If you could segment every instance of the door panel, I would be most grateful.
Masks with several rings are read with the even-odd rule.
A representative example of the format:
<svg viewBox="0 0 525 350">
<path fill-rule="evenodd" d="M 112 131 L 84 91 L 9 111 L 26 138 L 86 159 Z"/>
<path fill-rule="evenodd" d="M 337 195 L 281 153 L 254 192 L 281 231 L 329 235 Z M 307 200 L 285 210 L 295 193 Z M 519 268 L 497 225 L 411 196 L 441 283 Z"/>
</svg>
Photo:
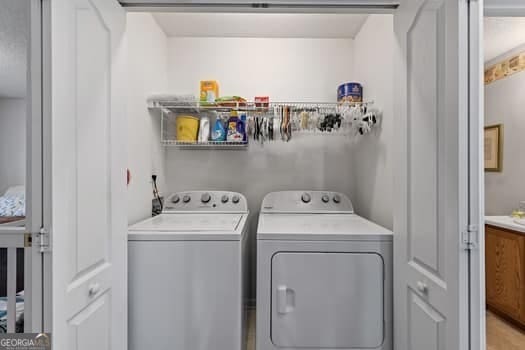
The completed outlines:
<svg viewBox="0 0 525 350">
<path fill-rule="evenodd" d="M 110 290 L 111 290 L 111 264 L 104 264 L 89 272 L 81 275 L 79 278 L 75 278 L 69 286 L 68 297 L 69 302 L 66 306 L 67 314 L 74 315 L 82 311 L 83 308 L 101 295 Z"/>
<path fill-rule="evenodd" d="M 74 317 L 70 322 L 70 329 L 71 339 L 70 348 L 82 350 L 110 350 L 109 332 L 110 326 L 108 322 L 110 318 L 110 299 L 108 295 L 104 295 Z"/>
<path fill-rule="evenodd" d="M 56 0 L 51 3 L 51 35 L 52 95 L 51 99 L 52 215 L 53 330 L 55 349 L 106 349 L 125 350 L 127 341 L 126 240 L 125 171 L 125 144 L 121 135 L 124 123 L 123 76 L 125 13 L 116 0 Z"/>
<path fill-rule="evenodd" d="M 306 347 L 325 348 L 379 348 L 384 341 L 384 264 L 380 255 L 372 253 L 300 253 L 278 253 L 272 259 L 272 307 L 271 330 L 272 342 L 278 347 L 302 348 Z"/>
<path fill-rule="evenodd" d="M 74 231 L 77 235 L 76 252 L 77 264 L 73 276 L 78 276 L 84 271 L 107 260 L 107 245 L 110 239 L 109 234 L 111 230 L 111 220 L 108 197 L 110 193 L 109 134 L 111 115 L 108 98 L 110 85 L 111 57 L 110 34 L 109 29 L 95 10 L 87 2 L 76 8 L 76 43 L 75 50 L 77 79 L 76 84 L 76 109 L 75 118 L 71 121 L 76 131 L 74 135 L 76 167 L 76 187 L 82 190 L 77 191 L 75 200 L 76 220 Z"/>
<path fill-rule="evenodd" d="M 394 270 L 396 274 L 394 293 L 394 337 L 397 349 L 412 350 L 426 349 L 455 350 L 468 349 L 468 253 L 462 245 L 461 237 L 468 225 L 468 11 L 468 0 L 407 0 L 402 2 L 395 14 L 394 27 L 397 42 L 395 86 L 400 95 L 396 97 L 396 146 L 395 195 L 399 201 L 394 214 Z"/>
<path fill-rule="evenodd" d="M 410 348 L 413 349 L 438 350 L 439 339 L 443 337 L 444 325 L 444 317 L 416 294 L 410 291 L 409 294 L 409 303 L 410 335 L 409 333 Z"/>
<path fill-rule="evenodd" d="M 437 182 L 444 175 L 439 173 L 440 168 L 439 149 L 443 144 L 442 133 L 442 119 L 438 117 L 443 110 L 443 89 L 439 86 L 443 72 L 444 53 L 443 42 L 445 24 L 443 11 L 444 7 L 443 1 L 425 4 L 408 33 L 408 71 L 409 109 L 407 119 L 409 125 L 408 136 L 411 143 L 419 146 L 411 149 L 409 161 L 409 176 L 412 180 L 409 186 L 409 203 L 411 212 L 409 225 L 410 253 L 413 261 L 431 271 L 437 275 L 441 275 L 442 269 L 438 264 L 443 263 L 442 237 L 439 233 L 438 221 L 444 202 L 438 195 L 441 184 Z"/>
</svg>

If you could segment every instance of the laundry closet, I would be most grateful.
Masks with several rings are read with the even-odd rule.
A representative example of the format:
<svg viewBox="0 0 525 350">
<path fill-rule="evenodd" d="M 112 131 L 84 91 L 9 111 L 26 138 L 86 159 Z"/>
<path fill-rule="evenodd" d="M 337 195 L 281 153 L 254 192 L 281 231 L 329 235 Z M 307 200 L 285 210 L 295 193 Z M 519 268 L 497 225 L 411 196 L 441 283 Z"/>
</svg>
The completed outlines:
<svg viewBox="0 0 525 350">
<path fill-rule="evenodd" d="M 351 197 L 357 213 L 392 229 L 392 177 L 393 80 L 393 61 L 384 58 L 392 56 L 393 44 L 392 15 L 333 14 L 128 13 L 129 74 L 128 123 L 128 165 L 131 173 L 129 219 L 130 225 L 150 214 L 152 195 L 151 175 L 156 174 L 161 195 L 188 190 L 225 190 L 241 192 L 246 195 L 253 217 L 251 235 L 255 232 L 260 204 L 267 193 L 280 190 L 328 190 L 346 193 Z M 252 102 L 255 96 L 268 96 L 272 105 L 276 102 L 286 105 L 303 104 L 308 108 L 319 107 L 328 114 L 337 112 L 337 87 L 346 82 L 362 83 L 364 102 L 371 101 L 369 108 L 378 110 L 378 122 L 369 133 L 362 135 L 348 124 L 333 132 L 317 130 L 293 130 L 290 141 L 283 141 L 277 129 L 275 139 L 258 140 L 248 134 L 248 146 L 235 151 L 219 144 L 213 149 L 186 148 L 167 143 L 161 135 L 163 118 L 176 118 L 177 110 L 164 116 L 161 108 L 147 108 L 147 98 L 160 92 L 184 96 L 191 95 L 198 101 L 201 80 L 217 80 L 221 96 L 238 95 Z"/>
<path fill-rule="evenodd" d="M 135 242 L 168 241 L 170 220 L 156 214 L 200 214 L 201 222 L 218 232 L 227 226 L 242 237 L 231 253 L 236 257 L 234 286 L 243 285 L 243 307 L 257 313 L 260 283 L 257 257 L 261 214 L 291 214 L 304 230 L 323 229 L 315 218 L 299 219 L 310 202 L 313 214 L 358 216 L 372 225 L 384 246 L 374 247 L 361 225 L 360 240 L 366 247 L 347 245 L 335 239 L 316 252 L 355 269 L 346 282 L 344 273 L 310 259 L 303 264 L 320 281 L 325 277 L 339 290 L 326 292 L 325 301 L 332 311 L 320 308 L 319 322 L 351 324 L 351 330 L 305 324 L 294 334 L 295 321 L 280 324 L 285 331 L 278 340 L 269 336 L 263 349 L 333 348 L 393 350 L 393 334 L 403 335 L 395 342 L 399 349 L 420 349 L 429 344 L 459 349 L 469 341 L 464 328 L 469 327 L 467 255 L 449 238 L 466 225 L 469 182 L 464 179 L 470 168 L 468 135 L 477 124 L 469 122 L 467 109 L 469 53 L 465 4 L 447 0 L 400 4 L 395 1 L 273 1 L 259 5 L 237 0 L 224 3 L 193 1 L 120 1 L 122 7 L 96 0 L 54 9 L 53 48 L 65 54 L 53 62 L 55 78 L 76 77 L 68 83 L 56 85 L 57 128 L 72 132 L 52 145 L 57 159 L 78 160 L 79 167 L 55 174 L 55 189 L 60 183 L 73 190 L 63 195 L 62 210 L 69 210 L 67 203 L 107 201 L 107 207 L 90 208 L 81 219 L 90 220 L 113 211 L 112 219 L 98 224 L 96 232 L 120 232 L 126 223 Z M 172 314 L 189 332 L 176 340 L 177 346 L 190 347 L 201 330 L 205 339 L 212 321 L 230 300 L 217 301 L 217 309 L 195 298 L 171 312 L 163 307 L 171 302 L 142 288 L 137 299 L 138 286 L 157 289 L 167 280 L 200 294 L 210 274 L 195 279 L 178 273 L 215 262 L 217 270 L 225 257 L 207 249 L 201 260 L 194 249 L 190 259 L 183 245 L 171 268 L 155 269 L 155 259 L 164 261 L 161 250 L 151 249 L 150 257 L 135 264 L 136 249 L 126 242 L 95 232 L 79 262 L 64 298 L 72 298 L 71 290 L 87 289 L 89 299 L 74 299 L 80 314 L 62 309 L 65 328 L 73 318 L 78 329 L 96 327 L 87 321 L 99 311 L 80 308 L 93 302 L 105 313 L 108 334 L 117 334 L 111 341 L 125 343 L 123 329 L 109 322 L 119 316 L 141 317 L 130 309 L 147 300 L 162 317 Z M 301 301 L 292 289 L 278 290 L 279 296 L 264 297 L 266 303 L 286 313 Z M 345 315 L 338 315 L 337 303 L 329 304 L 331 296 L 361 285 L 358 296 L 368 299 L 365 305 L 355 301 L 341 308 Z M 147 323 L 148 330 L 169 336 L 169 325 L 161 318 Z M 375 315 L 356 323 L 347 315 L 352 306 Z M 324 216 L 327 224 L 342 230 L 348 220 Z M 246 319 L 246 340 L 254 330 L 254 315 Z M 192 219 L 188 215 L 177 222 L 190 232 Z M 125 285 L 112 284 L 123 270 L 128 277 Z M 106 247 L 112 258 L 95 253 L 97 244 Z M 152 226 L 160 230 L 153 240 L 143 235 Z M 68 171 L 78 172 L 78 183 L 67 182 Z M 344 253 L 363 254 L 363 266 Z M 300 272 L 303 260 L 279 260 L 283 266 L 292 261 Z M 317 342 L 309 327 L 323 333 L 324 341 Z M 194 319 L 189 315 L 197 309 L 200 317 L 209 309 L 210 317 Z M 375 296 L 382 306 L 364 307 Z M 93 176 L 98 171 L 112 175 L 103 180 Z M 314 249 L 300 244 L 288 252 Z M 158 281 L 141 282 L 139 272 Z M 65 119 L 68 111 L 80 114 L 75 120 Z M 204 324 L 184 324 L 184 320 L 205 320 Z M 130 296 L 125 309 L 118 295 Z M 264 255 L 272 260 L 273 248 L 266 249 Z M 371 281 L 361 270 L 380 277 Z M 239 322 L 229 317 L 222 327 Z M 112 157 L 96 157 L 109 149 Z M 72 228 L 72 222 L 63 222 L 61 228 Z M 66 146 L 74 141 L 76 154 Z M 174 240 L 195 241 L 183 235 Z M 227 135 L 231 131 L 239 138 L 230 140 Z M 225 216 L 214 222 L 215 212 Z M 225 133 L 224 139 L 215 139 L 217 133 Z M 74 193 L 84 183 L 92 185 Z M 64 20 L 77 14 L 76 22 Z M 221 345 L 227 335 L 216 337 Z M 280 216 L 283 228 L 290 224 Z M 128 332 L 139 331 L 134 323 Z M 263 330 L 276 335 L 276 328 Z M 165 337 L 158 344 L 171 344 Z M 74 248 L 79 241 L 67 241 Z M 106 257 L 111 264 L 99 264 Z"/>
<path fill-rule="evenodd" d="M 150 214 L 152 198 L 151 175 L 157 175 L 159 195 L 165 198 L 172 193 L 194 190 L 215 190 L 240 192 L 246 196 L 251 216 L 247 250 L 248 290 L 249 306 L 255 307 L 256 271 L 256 236 L 260 206 L 266 194 L 277 191 L 334 191 L 346 194 L 352 199 L 356 212 L 392 229 L 392 187 L 393 69 L 393 61 L 384 58 L 393 56 L 393 17 L 388 14 L 268 14 L 246 13 L 129 13 L 127 17 L 129 70 L 128 127 L 128 166 L 131 173 L 129 219 L 130 225 Z M 247 143 L 219 142 L 209 145 L 220 112 L 228 119 L 232 109 L 246 115 Z M 189 115 L 209 119 L 206 142 L 181 142 L 176 123 L 179 118 Z M 362 85 L 363 92 L 359 102 L 347 103 L 338 100 L 338 87 L 348 82 L 357 82 Z M 214 107 L 200 101 L 201 81 L 217 81 L 219 94 Z M 369 132 L 359 131 L 359 126 L 352 125 L 352 114 L 366 115 L 357 109 L 366 109 L 378 115 Z M 293 125 L 290 136 L 280 131 L 282 107 L 289 108 Z M 264 129 L 257 136 L 256 124 L 274 123 L 277 117 L 279 127 L 274 127 L 273 135 Z M 342 119 L 331 129 L 322 128 L 323 120 L 331 115 Z M 224 96 L 241 96 L 243 101 L 222 103 L 218 101 Z M 269 97 L 269 103 L 254 103 L 258 96 Z M 200 107 L 192 111 L 191 105 Z"/>
</svg>

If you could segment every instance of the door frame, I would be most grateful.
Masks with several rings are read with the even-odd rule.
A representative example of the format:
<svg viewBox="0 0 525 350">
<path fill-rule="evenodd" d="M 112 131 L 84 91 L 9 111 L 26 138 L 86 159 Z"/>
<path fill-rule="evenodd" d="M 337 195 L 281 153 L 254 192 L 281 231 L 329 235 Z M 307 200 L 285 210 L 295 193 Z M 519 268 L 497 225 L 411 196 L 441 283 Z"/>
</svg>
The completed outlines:
<svg viewBox="0 0 525 350">
<path fill-rule="evenodd" d="M 42 41 L 41 37 L 42 31 L 41 23 L 42 9 L 41 0 L 26 0 L 29 13 L 27 27 L 28 34 L 27 53 L 26 95 L 25 100 L 26 158 L 25 185 L 26 207 L 26 219 L 24 225 L 20 227 L 6 225 L 0 228 L 0 235 L 18 247 L 24 247 L 24 268 L 25 310 L 29 310 L 30 319 L 25 314 L 24 332 L 34 333 L 42 331 L 42 322 L 43 308 L 42 297 L 43 293 L 42 264 L 42 256 L 38 246 L 40 229 L 42 225 L 43 196 L 42 169 L 42 128 L 43 124 L 42 101 Z M 31 243 L 25 239 L 31 237 Z"/>
<path fill-rule="evenodd" d="M 469 68 L 468 125 L 469 163 L 468 206 L 469 226 L 466 232 L 467 236 L 466 249 L 469 249 L 469 316 L 470 350 L 484 350 L 486 346 L 485 295 L 484 212 L 484 191 L 483 124 L 484 115 L 483 74 L 483 20 L 484 0 L 475 1 L 471 0 L 469 4 L 469 37 L 475 36 L 480 40 L 469 40 Z"/>
<path fill-rule="evenodd" d="M 484 15 L 488 17 L 525 17 L 525 2 L 522 0 L 484 0 Z"/>
<path fill-rule="evenodd" d="M 42 4 L 42 25 L 42 110 L 43 118 L 42 132 L 43 190 L 42 227 L 48 231 L 51 226 L 52 210 L 52 199 L 51 194 L 52 174 L 51 169 L 52 161 L 51 157 L 52 145 L 51 125 L 52 119 L 52 110 L 51 106 L 52 98 L 51 66 L 52 62 L 51 47 L 51 0 L 40 0 Z M 43 332 L 48 333 L 52 333 L 52 256 L 49 252 L 42 255 L 42 266 L 43 294 L 42 299 L 43 307 L 42 324 Z M 52 247 L 52 242 L 49 240 L 49 246 Z"/>
<path fill-rule="evenodd" d="M 26 327 L 24 331 L 43 332 L 43 273 L 42 254 L 39 249 L 40 233 L 43 226 L 43 210 L 44 206 L 43 199 L 43 133 L 43 102 L 42 95 L 43 91 L 42 78 L 43 64 L 42 19 L 42 0 L 30 0 L 30 42 L 28 54 L 29 67 L 27 77 L 29 103 L 28 112 L 27 138 L 28 154 L 26 177 L 29 181 L 26 183 L 27 191 L 30 195 L 29 219 L 26 225 L 26 229 L 32 236 L 31 257 L 25 257 L 25 264 L 31 263 L 31 276 L 29 276 L 31 285 L 31 296 L 30 305 L 32 318 L 30 329 Z"/>
<path fill-rule="evenodd" d="M 474 240 L 475 245 L 470 252 L 470 302 L 471 350 L 481 350 L 486 348 L 486 323 L 485 316 L 486 312 L 485 277 L 485 187 L 484 176 L 483 141 L 484 113 L 484 81 L 483 77 L 484 65 L 483 49 L 484 45 L 483 38 L 483 20 L 476 24 L 471 20 L 469 31 L 478 33 L 481 40 L 477 42 L 471 41 L 469 50 L 471 55 L 470 64 L 470 91 L 477 91 L 477 94 L 471 94 L 469 100 L 470 110 L 469 122 L 470 148 L 479 150 L 479 157 L 470 159 L 470 189 L 469 208 L 470 222 L 478 226 L 473 229 L 478 232 Z M 493 17 L 525 17 L 525 2 L 521 0 L 481 0 L 470 2 L 470 16 Z M 478 57 L 477 63 L 473 57 Z M 472 203 L 479 203 L 474 207 Z"/>
</svg>

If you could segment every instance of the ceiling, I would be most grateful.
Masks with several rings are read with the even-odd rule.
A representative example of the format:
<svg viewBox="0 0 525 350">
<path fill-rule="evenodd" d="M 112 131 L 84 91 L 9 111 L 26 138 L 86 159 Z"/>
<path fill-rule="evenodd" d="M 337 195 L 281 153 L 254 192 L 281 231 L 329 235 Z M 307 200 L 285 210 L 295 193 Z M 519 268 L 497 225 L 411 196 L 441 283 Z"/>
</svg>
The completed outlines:
<svg viewBox="0 0 525 350">
<path fill-rule="evenodd" d="M 517 47 L 525 44 L 525 17 L 488 17 L 484 19 L 484 52 L 485 62 L 491 61 L 501 55 L 508 52 Z"/>
<path fill-rule="evenodd" d="M 155 13 L 154 17 L 167 36 L 174 37 L 233 37 L 306 38 L 354 38 L 360 30 L 368 15 L 358 14 L 260 14 L 234 13 Z"/>
<path fill-rule="evenodd" d="M 28 29 L 28 6 L 29 2 L 17 0 L 0 0 L 0 98 L 23 98 L 26 94 L 26 78 Z"/>
</svg>

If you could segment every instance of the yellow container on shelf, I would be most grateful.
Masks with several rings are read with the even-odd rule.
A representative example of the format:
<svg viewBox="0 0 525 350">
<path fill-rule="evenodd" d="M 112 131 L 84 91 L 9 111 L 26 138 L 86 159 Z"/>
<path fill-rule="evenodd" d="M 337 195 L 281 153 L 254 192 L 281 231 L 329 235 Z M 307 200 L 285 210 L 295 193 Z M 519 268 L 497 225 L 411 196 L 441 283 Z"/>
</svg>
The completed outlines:
<svg viewBox="0 0 525 350">
<path fill-rule="evenodd" d="M 177 141 L 183 141 L 192 142 L 197 141 L 198 132 L 199 126 L 199 118 L 192 116 L 188 116 L 182 115 L 184 116 L 178 116 L 176 120 L 176 137 Z"/>
<path fill-rule="evenodd" d="M 219 98 L 219 85 L 217 81 L 213 80 L 208 80 L 206 81 L 201 81 L 200 84 L 200 101 L 204 103 L 214 103 L 217 98 Z"/>
</svg>

